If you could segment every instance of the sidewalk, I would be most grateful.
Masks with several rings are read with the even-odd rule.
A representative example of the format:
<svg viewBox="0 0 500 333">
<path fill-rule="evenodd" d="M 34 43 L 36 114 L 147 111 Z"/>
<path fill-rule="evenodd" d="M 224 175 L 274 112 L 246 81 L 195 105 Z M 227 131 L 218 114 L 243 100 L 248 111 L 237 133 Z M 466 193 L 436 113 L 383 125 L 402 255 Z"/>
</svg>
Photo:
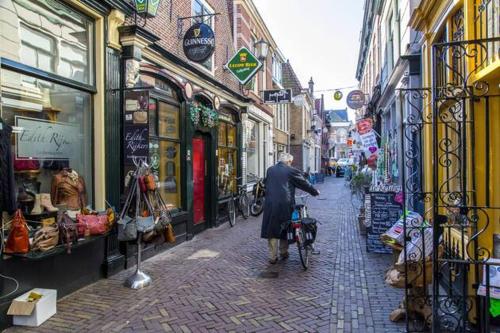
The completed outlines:
<svg viewBox="0 0 500 333">
<path fill-rule="evenodd" d="M 273 266 L 267 263 L 267 241 L 260 239 L 260 219 L 239 220 L 233 229 L 227 223 L 216 229 L 208 230 L 190 241 L 145 262 L 142 269 L 153 277 L 153 285 L 137 292 L 121 286 L 131 271 L 123 272 L 107 280 L 102 280 L 62 299 L 58 304 L 58 314 L 37 329 L 9 328 L 7 332 L 234 332 L 398 332 L 404 331 L 404 325 L 391 323 L 388 318 L 390 312 L 397 307 L 403 296 L 403 291 L 387 287 L 383 280 L 385 270 L 390 263 L 390 255 L 366 254 L 364 239 L 358 234 L 356 216 L 350 201 L 350 196 L 342 178 L 329 178 L 318 186 L 322 194 L 319 198 L 310 198 L 308 204 L 312 215 L 321 221 L 317 244 L 322 253 L 312 258 L 308 272 L 302 270 L 296 248 L 291 246 L 289 259 Z"/>
</svg>

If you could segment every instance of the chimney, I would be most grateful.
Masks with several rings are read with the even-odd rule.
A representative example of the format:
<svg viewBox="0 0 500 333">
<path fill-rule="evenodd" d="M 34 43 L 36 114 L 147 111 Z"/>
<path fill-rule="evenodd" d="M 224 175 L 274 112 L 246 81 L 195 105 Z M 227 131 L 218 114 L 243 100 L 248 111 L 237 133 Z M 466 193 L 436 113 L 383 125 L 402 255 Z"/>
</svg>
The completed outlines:
<svg viewBox="0 0 500 333">
<path fill-rule="evenodd" d="M 314 82 L 312 76 L 309 82 L 308 81 L 309 88 L 309 92 L 311 95 L 312 97 L 314 94 Z"/>
</svg>

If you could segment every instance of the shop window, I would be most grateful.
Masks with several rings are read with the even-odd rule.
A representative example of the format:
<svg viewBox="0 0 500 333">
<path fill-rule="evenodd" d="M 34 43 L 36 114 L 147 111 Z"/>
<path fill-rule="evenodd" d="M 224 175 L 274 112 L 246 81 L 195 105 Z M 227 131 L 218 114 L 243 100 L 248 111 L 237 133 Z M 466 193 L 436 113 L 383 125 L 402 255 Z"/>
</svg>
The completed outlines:
<svg viewBox="0 0 500 333">
<path fill-rule="evenodd" d="M 246 121 L 246 145 L 245 143 L 246 149 L 247 177 L 247 180 L 250 182 L 258 180 L 259 174 L 259 126 L 257 122 L 250 120 Z"/>
<path fill-rule="evenodd" d="M 50 194 L 50 202 L 62 210 L 76 210 L 93 203 L 93 196 L 92 119 L 92 96 L 88 93 L 39 79 L 35 80 L 31 77 L 6 70 L 1 70 L 2 105 L 0 113 L 3 122 L 13 127 L 12 146 L 16 190 L 20 193 L 28 193 L 28 197 L 23 194 L 26 200 L 18 203 L 26 215 L 40 215 L 46 208 L 36 209 L 36 201 L 27 199 L 42 194 Z M 28 81 L 35 82 L 30 87 L 25 86 Z"/>
<path fill-rule="evenodd" d="M 93 43 L 92 39 L 94 24 L 92 20 L 59 1 L 4 0 L 1 7 L 13 15 L 3 15 L 1 19 L 3 24 L 0 33 L 0 56 L 7 58 L 38 69 L 89 85 L 93 85 Z M 35 79 L 27 77 L 25 82 L 33 83 Z"/>
<path fill-rule="evenodd" d="M 178 104 L 166 102 L 158 98 L 151 98 L 149 105 L 150 148 L 150 160 L 152 169 L 158 179 L 159 185 L 159 191 L 166 203 L 172 208 L 181 208 L 181 185 L 180 146 L 179 128 L 180 124 Z"/>
<path fill-rule="evenodd" d="M 228 121 L 220 121 L 218 129 L 218 193 L 220 198 L 236 192 L 237 188 L 237 160 L 236 125 L 234 121 L 229 121 L 232 117 L 223 115 Z"/>
</svg>

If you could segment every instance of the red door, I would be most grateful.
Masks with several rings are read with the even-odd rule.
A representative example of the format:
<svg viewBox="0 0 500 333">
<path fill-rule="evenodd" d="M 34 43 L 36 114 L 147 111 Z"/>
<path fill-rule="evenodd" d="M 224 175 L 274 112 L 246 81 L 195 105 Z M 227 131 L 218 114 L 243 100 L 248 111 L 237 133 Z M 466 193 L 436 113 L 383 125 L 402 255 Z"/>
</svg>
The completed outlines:
<svg viewBox="0 0 500 333">
<path fill-rule="evenodd" d="M 192 142 L 193 160 L 193 200 L 194 220 L 194 224 L 199 224 L 205 222 L 205 152 L 205 140 L 200 137 L 196 138 L 193 138 Z"/>
</svg>

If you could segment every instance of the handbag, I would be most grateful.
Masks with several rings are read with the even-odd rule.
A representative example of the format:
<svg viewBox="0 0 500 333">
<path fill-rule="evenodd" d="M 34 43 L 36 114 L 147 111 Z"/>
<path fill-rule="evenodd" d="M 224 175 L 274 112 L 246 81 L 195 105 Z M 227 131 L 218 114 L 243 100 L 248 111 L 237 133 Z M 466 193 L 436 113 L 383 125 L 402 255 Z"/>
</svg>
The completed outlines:
<svg viewBox="0 0 500 333">
<path fill-rule="evenodd" d="M 137 178 L 138 184 L 142 193 L 146 193 L 148 189 L 147 188 L 145 180 L 145 176 L 141 176 Z"/>
<path fill-rule="evenodd" d="M 128 216 L 125 215 L 125 216 L 119 219 L 117 223 L 118 229 L 118 235 L 117 237 L 119 241 L 133 241 L 137 239 L 137 235 L 138 235 L 136 224 L 134 220 Z"/>
<path fill-rule="evenodd" d="M 8 254 L 15 254 L 13 253 L 23 254 L 28 253 L 29 249 L 29 234 L 28 227 L 26 221 L 23 216 L 21 210 L 17 210 L 14 216 L 5 248 L 4 252 Z"/>
<path fill-rule="evenodd" d="M 58 220 L 57 224 L 59 229 L 59 239 L 61 243 L 66 245 L 67 253 L 71 255 L 71 248 L 72 244 L 78 242 L 78 232 L 77 225 L 67 214 L 63 213 L 59 213 Z"/>
<path fill-rule="evenodd" d="M 152 191 L 154 191 L 156 188 L 156 181 L 154 175 L 150 174 L 145 176 L 144 175 L 143 180 L 144 182 L 147 190 Z"/>
<path fill-rule="evenodd" d="M 171 224 L 168 224 L 165 230 L 165 238 L 166 242 L 170 243 L 174 243 L 176 242 L 176 238 L 173 227 Z"/>
<path fill-rule="evenodd" d="M 48 251 L 56 247 L 59 241 L 59 230 L 58 225 L 55 224 L 51 225 L 44 226 L 36 231 L 33 242 L 32 251 L 39 251 L 43 252 Z"/>
<path fill-rule="evenodd" d="M 140 232 L 145 233 L 153 230 L 155 226 L 155 220 L 153 216 L 149 216 L 145 217 L 140 216 L 136 218 L 137 231 Z"/>
<path fill-rule="evenodd" d="M 108 230 L 108 219 L 107 215 L 87 215 L 77 214 L 77 221 L 78 235 L 81 237 L 88 235 L 101 235 L 105 234 Z"/>
<path fill-rule="evenodd" d="M 148 118 L 148 113 L 145 111 L 137 111 L 133 112 L 133 123 L 136 124 L 147 124 Z"/>
</svg>

